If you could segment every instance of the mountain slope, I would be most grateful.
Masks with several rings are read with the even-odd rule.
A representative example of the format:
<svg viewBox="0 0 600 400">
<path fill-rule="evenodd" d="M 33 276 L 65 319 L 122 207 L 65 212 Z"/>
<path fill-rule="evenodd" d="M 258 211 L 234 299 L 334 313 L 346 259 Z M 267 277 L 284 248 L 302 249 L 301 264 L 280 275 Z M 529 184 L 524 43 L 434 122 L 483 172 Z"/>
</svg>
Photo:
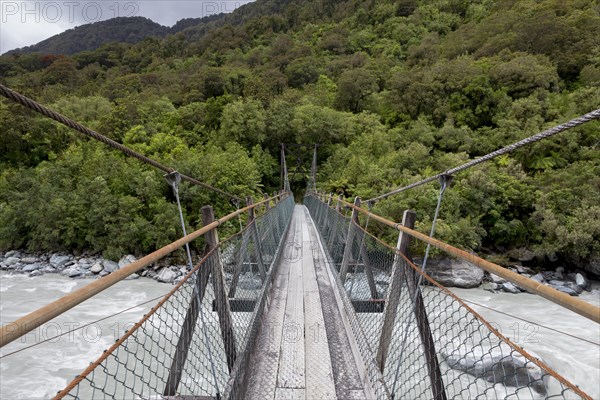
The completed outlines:
<svg viewBox="0 0 600 400">
<path fill-rule="evenodd" d="M 83 51 L 95 50 L 105 43 L 114 42 L 137 43 L 150 36 L 164 37 L 171 32 L 170 28 L 161 25 L 143 17 L 116 17 L 108 20 L 82 25 L 51 37 L 34 45 L 10 51 L 6 54 L 25 54 L 37 52 L 44 54 L 58 54 L 71 55 Z"/>
</svg>

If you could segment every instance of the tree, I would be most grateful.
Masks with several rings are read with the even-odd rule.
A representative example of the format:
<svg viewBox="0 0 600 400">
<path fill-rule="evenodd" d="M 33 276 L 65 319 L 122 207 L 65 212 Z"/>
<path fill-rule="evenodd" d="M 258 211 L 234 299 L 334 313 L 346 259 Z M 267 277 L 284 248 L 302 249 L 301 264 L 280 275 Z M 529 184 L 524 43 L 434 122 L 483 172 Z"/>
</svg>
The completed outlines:
<svg viewBox="0 0 600 400">
<path fill-rule="evenodd" d="M 338 91 L 336 98 L 336 105 L 338 109 L 357 113 L 362 111 L 367 97 L 378 89 L 376 79 L 374 75 L 371 71 L 361 68 L 352 70 L 348 70 L 342 73 L 337 83 Z"/>
</svg>

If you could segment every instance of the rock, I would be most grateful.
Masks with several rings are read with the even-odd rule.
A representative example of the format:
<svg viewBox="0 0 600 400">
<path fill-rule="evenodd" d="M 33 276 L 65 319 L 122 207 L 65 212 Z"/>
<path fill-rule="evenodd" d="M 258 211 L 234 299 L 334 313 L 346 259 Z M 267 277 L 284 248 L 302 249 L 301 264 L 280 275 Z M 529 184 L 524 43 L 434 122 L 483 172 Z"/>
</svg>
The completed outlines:
<svg viewBox="0 0 600 400">
<path fill-rule="evenodd" d="M 479 348 L 468 349 L 464 344 L 450 351 L 446 348 L 441 349 L 441 355 L 450 368 L 465 372 L 478 378 L 482 378 L 489 382 L 496 384 L 502 384 L 509 387 L 524 387 L 528 386 L 542 396 L 547 396 L 547 389 L 542 378 L 543 378 L 542 370 L 532 362 L 528 362 L 525 358 L 508 349 L 499 348 L 495 348 L 487 350 Z"/>
<path fill-rule="evenodd" d="M 490 274 L 490 278 L 491 282 L 497 284 L 497 285 L 501 285 L 503 283 L 507 282 L 506 279 L 503 278 L 498 276 L 498 275 L 491 273 Z"/>
<path fill-rule="evenodd" d="M 570 288 L 565 286 L 561 286 L 552 284 L 549 284 L 549 286 L 559 291 L 570 295 L 571 296 L 578 296 L 578 293 L 574 290 Z"/>
<path fill-rule="evenodd" d="M 565 272 L 565 268 L 561 266 L 556 268 L 556 272 L 562 274 Z"/>
<path fill-rule="evenodd" d="M 63 255 L 53 254 L 50 259 L 50 264 L 55 268 L 60 268 L 64 266 L 70 261 L 71 261 L 71 257 L 66 255 Z"/>
<path fill-rule="evenodd" d="M 426 267 L 426 273 L 442 285 L 449 287 L 472 288 L 477 287 L 481 284 L 484 274 L 483 270 L 465 261 L 447 258 L 435 259 L 429 261 Z"/>
<path fill-rule="evenodd" d="M 575 276 L 575 282 L 578 286 L 587 291 L 589 291 L 591 286 L 589 281 L 580 273 L 577 273 Z"/>
<path fill-rule="evenodd" d="M 4 257 L 7 258 L 13 257 L 18 258 L 22 255 L 21 254 L 20 252 L 16 250 L 12 250 L 5 253 Z"/>
<path fill-rule="evenodd" d="M 90 269 L 90 272 L 97 274 L 103 271 L 104 269 L 103 265 L 99 263 L 95 263 Z"/>
<path fill-rule="evenodd" d="M 561 280 L 551 280 L 548 282 L 550 285 L 561 286 L 566 286 L 566 282 Z"/>
<path fill-rule="evenodd" d="M 257 275 L 250 273 L 246 273 L 241 276 L 240 279 L 238 286 L 239 288 L 247 290 L 259 290 L 262 285 L 262 283 L 260 279 Z"/>
<path fill-rule="evenodd" d="M 118 267 L 119 269 L 133 262 L 137 261 L 137 259 L 132 255 L 126 255 L 121 258 L 118 263 Z"/>
<path fill-rule="evenodd" d="M 99 276 L 103 277 L 109 274 L 110 273 L 105 270 L 104 270 L 100 272 L 99 275 Z"/>
<path fill-rule="evenodd" d="M 507 255 L 512 259 L 524 262 L 528 262 L 533 260 L 535 258 L 535 254 L 531 251 L 530 250 L 523 248 L 519 248 L 521 249 L 513 249 L 507 252 Z"/>
<path fill-rule="evenodd" d="M 545 281 L 544 276 L 542 273 L 539 273 L 532 276 L 531 279 L 541 283 Z"/>
<path fill-rule="evenodd" d="M 534 271 L 530 268 L 519 265 L 514 265 L 513 267 L 516 269 L 519 274 L 526 274 L 533 275 L 534 273 Z"/>
<path fill-rule="evenodd" d="M 519 288 L 510 282 L 505 282 L 501 285 L 501 289 L 506 292 L 516 294 L 520 293 L 521 291 Z"/>
<path fill-rule="evenodd" d="M 125 280 L 133 280 L 138 279 L 141 277 L 137 274 L 135 273 L 131 275 L 124 279 Z"/>
<path fill-rule="evenodd" d="M 578 295 L 582 293 L 584 289 L 575 283 L 571 282 L 565 282 L 565 287 L 569 288 L 576 292 Z"/>
<path fill-rule="evenodd" d="M 156 278 L 159 282 L 167 283 L 171 283 L 177 277 L 177 273 L 169 268 L 165 266 L 159 273 Z"/>
<path fill-rule="evenodd" d="M 484 283 L 481 287 L 482 289 L 493 293 L 497 293 L 498 287 L 499 286 L 495 283 L 491 282 L 486 282 L 488 283 Z"/>
<path fill-rule="evenodd" d="M 115 262 L 108 260 L 104 260 L 102 263 L 104 270 L 104 272 L 111 273 L 119 269 L 119 265 Z"/>
<path fill-rule="evenodd" d="M 22 272 L 31 272 L 36 271 L 44 267 L 42 264 L 39 264 L 35 263 L 37 264 L 30 264 L 25 266 L 22 270 Z"/>
<path fill-rule="evenodd" d="M 582 268 L 582 269 L 595 275 L 600 277 L 600 258 L 594 258 L 587 263 L 579 266 Z"/>
<path fill-rule="evenodd" d="M 42 271 L 38 270 L 35 270 L 32 272 L 27 276 L 32 277 L 40 276 L 44 274 Z"/>
<path fill-rule="evenodd" d="M 19 263 L 19 258 L 10 256 L 12 257 L 7 257 L 4 262 L 5 265 L 9 266 L 13 266 Z"/>
<path fill-rule="evenodd" d="M 21 263 L 28 264 L 33 264 L 38 262 L 39 261 L 38 258 L 34 257 L 26 257 L 21 259 Z"/>
</svg>

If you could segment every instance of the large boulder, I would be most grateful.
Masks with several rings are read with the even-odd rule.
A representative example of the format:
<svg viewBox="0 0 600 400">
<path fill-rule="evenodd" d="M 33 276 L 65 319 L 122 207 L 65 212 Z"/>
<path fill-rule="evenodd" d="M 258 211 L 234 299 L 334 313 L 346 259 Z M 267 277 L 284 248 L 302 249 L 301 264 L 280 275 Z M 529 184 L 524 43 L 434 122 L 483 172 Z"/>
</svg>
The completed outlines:
<svg viewBox="0 0 600 400">
<path fill-rule="evenodd" d="M 125 255 L 127 256 L 123 256 L 118 263 L 118 265 L 119 269 L 120 269 L 129 264 L 133 262 L 137 261 L 136 257 L 132 255 Z"/>
<path fill-rule="evenodd" d="M 20 259 L 16 257 L 14 257 L 10 256 L 12 257 L 7 257 L 4 262 L 7 266 L 13 266 L 19 263 Z"/>
<path fill-rule="evenodd" d="M 103 268 L 103 272 L 111 273 L 119 269 L 119 265 L 115 262 L 109 260 L 105 260 L 102 262 Z"/>
<path fill-rule="evenodd" d="M 168 283 L 172 283 L 177 277 L 177 273 L 170 268 L 168 267 L 164 267 L 159 273 L 156 278 L 158 282 Z"/>
<path fill-rule="evenodd" d="M 482 378 L 495 385 L 500 384 L 505 386 L 518 388 L 529 387 L 542 396 L 547 395 L 547 389 L 543 379 L 543 374 L 541 368 L 521 355 L 504 345 L 489 349 L 478 347 L 470 348 L 466 345 L 462 344 L 454 348 L 447 346 L 441 349 L 442 358 L 450 368 L 467 373 L 477 378 Z"/>
<path fill-rule="evenodd" d="M 584 264 L 580 265 L 580 267 L 586 271 L 596 275 L 600 278 L 600 258 L 594 258 L 588 262 Z"/>
<path fill-rule="evenodd" d="M 50 259 L 50 264 L 55 268 L 60 268 L 67 265 L 71 260 L 71 256 L 65 255 L 53 254 Z"/>
<path fill-rule="evenodd" d="M 100 263 L 96 263 L 90 268 L 90 272 L 97 274 L 103 271 L 104 268 L 102 264 Z"/>
<path fill-rule="evenodd" d="M 523 248 L 518 248 L 520 249 L 513 249 L 508 251 L 507 254 L 509 258 L 523 262 L 527 262 L 532 261 L 535 257 L 535 253 L 527 249 Z"/>
<path fill-rule="evenodd" d="M 476 266 L 472 264 L 462 260 L 447 258 L 429 260 L 425 272 L 442 285 L 449 287 L 471 288 L 478 287 L 482 282 L 484 271 Z"/>
</svg>

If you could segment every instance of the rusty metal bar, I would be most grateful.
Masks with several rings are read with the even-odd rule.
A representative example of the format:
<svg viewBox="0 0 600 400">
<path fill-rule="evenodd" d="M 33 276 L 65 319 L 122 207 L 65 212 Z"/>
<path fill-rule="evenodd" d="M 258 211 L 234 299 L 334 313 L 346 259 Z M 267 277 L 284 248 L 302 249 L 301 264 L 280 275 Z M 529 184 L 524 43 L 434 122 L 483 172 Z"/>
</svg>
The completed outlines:
<svg viewBox="0 0 600 400">
<path fill-rule="evenodd" d="M 24 316 L 13 322 L 0 326 L 0 348 L 76 306 L 136 272 L 144 268 L 188 243 L 194 240 L 224 223 L 251 209 L 263 204 L 267 200 L 263 200 L 253 205 L 245 207 L 225 216 L 202 228 L 110 274 L 56 300 Z M 281 194 L 275 197 L 287 197 L 288 192 Z"/>
<path fill-rule="evenodd" d="M 600 324 L 600 308 L 584 301 L 570 296 L 557 290 L 538 282 L 520 275 L 466 251 L 459 249 L 437 239 L 431 238 L 427 235 L 405 227 L 401 223 L 396 223 L 387 219 L 372 213 L 358 206 L 340 199 L 344 205 L 381 223 L 400 231 L 404 232 L 449 254 L 479 267 L 486 271 L 501 277 L 513 283 L 530 292 L 541 296 L 557 304 L 589 319 Z"/>
</svg>

